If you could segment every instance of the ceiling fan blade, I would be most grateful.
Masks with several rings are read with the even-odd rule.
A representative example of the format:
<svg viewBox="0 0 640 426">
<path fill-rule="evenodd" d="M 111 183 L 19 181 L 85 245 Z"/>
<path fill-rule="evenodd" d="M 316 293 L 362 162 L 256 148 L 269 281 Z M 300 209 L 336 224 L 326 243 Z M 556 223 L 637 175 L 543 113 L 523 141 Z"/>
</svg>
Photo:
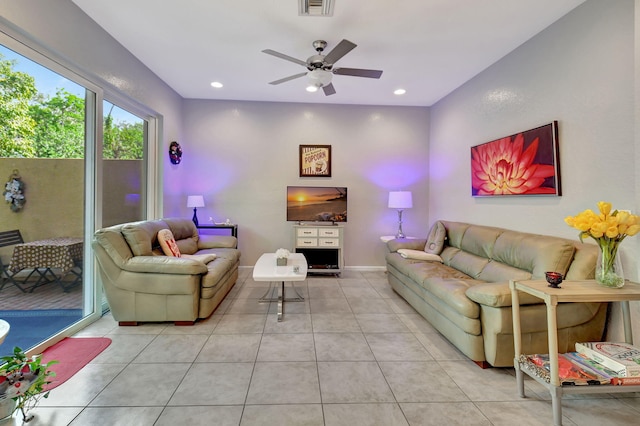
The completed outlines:
<svg viewBox="0 0 640 426">
<path fill-rule="evenodd" d="M 326 84 L 328 85 L 323 86 L 323 89 L 325 96 L 329 96 L 335 94 L 336 92 L 336 91 L 332 83 Z"/>
<path fill-rule="evenodd" d="M 286 60 L 307 67 L 308 64 L 306 62 L 292 57 L 270 49 L 266 49 L 261 52 Z"/>
<path fill-rule="evenodd" d="M 331 71 L 337 75 L 342 75 L 362 77 L 379 79 L 383 72 L 384 71 L 378 70 L 362 69 L 352 68 L 337 68 Z"/>
<path fill-rule="evenodd" d="M 270 82 L 269 84 L 273 85 L 277 85 L 291 80 L 305 76 L 307 73 L 308 72 L 305 72 L 297 74 L 287 77 L 277 80 Z"/>
<path fill-rule="evenodd" d="M 345 39 L 343 39 L 334 49 L 325 56 L 324 62 L 328 64 L 334 64 L 341 58 L 348 53 L 357 46 L 357 45 Z"/>
</svg>

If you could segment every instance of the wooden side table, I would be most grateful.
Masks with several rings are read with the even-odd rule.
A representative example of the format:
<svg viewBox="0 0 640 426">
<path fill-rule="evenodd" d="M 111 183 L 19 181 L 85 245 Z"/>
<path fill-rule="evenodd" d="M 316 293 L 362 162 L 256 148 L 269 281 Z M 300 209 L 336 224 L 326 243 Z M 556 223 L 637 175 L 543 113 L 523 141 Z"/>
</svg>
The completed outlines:
<svg viewBox="0 0 640 426">
<path fill-rule="evenodd" d="M 632 344 L 632 332 L 629 307 L 629 300 L 640 300 L 640 284 L 627 281 L 624 287 L 617 289 L 607 288 L 598 284 L 595 280 L 573 281 L 563 281 L 560 288 L 551 288 L 545 280 L 517 281 L 511 280 L 510 285 L 512 297 L 513 326 L 515 355 L 514 364 L 520 397 L 525 397 L 524 390 L 524 374 L 528 375 L 547 388 L 551 392 L 554 425 L 562 426 L 562 413 L 561 400 L 563 393 L 611 393 L 634 392 L 640 391 L 640 386 L 617 386 L 611 385 L 587 386 L 561 386 L 558 371 L 558 349 L 556 308 L 559 302 L 620 302 L 622 307 L 625 338 L 627 343 Z M 532 373 L 521 364 L 520 358 L 522 354 L 520 312 L 518 290 L 540 298 L 545 302 L 547 309 L 548 340 L 550 367 L 549 383 Z"/>
</svg>

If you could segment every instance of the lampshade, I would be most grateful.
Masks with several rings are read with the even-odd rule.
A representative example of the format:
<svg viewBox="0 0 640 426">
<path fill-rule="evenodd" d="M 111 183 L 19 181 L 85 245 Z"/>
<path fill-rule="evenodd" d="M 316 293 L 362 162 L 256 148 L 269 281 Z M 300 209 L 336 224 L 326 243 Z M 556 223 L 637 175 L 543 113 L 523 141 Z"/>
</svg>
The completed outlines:
<svg viewBox="0 0 640 426">
<path fill-rule="evenodd" d="M 389 193 L 388 207 L 396 209 L 403 209 L 412 208 L 412 193 L 409 191 L 393 191 Z"/>
<path fill-rule="evenodd" d="M 189 195 L 188 198 L 187 203 L 187 207 L 191 207 L 195 208 L 199 207 L 203 207 L 205 206 L 203 196 L 201 195 Z"/>
</svg>

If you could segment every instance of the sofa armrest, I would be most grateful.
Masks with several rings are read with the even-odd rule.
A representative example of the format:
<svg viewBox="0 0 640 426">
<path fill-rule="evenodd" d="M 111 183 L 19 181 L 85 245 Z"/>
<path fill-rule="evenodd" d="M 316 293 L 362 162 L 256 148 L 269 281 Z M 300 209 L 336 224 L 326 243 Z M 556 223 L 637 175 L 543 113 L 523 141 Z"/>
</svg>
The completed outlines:
<svg viewBox="0 0 640 426">
<path fill-rule="evenodd" d="M 149 273 L 161 273 L 187 275 L 195 275 L 204 274 L 208 271 L 207 267 L 203 262 L 196 260 L 178 257 L 162 256 L 135 256 L 124 263 L 123 269 L 130 272 Z"/>
<path fill-rule="evenodd" d="M 483 283 L 475 285 L 467 289 L 465 294 L 470 299 L 479 304 L 494 307 L 510 307 L 512 304 L 511 292 L 508 282 L 497 282 L 493 283 Z M 527 293 L 519 292 L 519 299 L 520 305 L 543 304 L 543 300 Z"/>
<path fill-rule="evenodd" d="M 198 250 L 216 248 L 237 248 L 237 238 L 232 236 L 216 235 L 199 235 L 198 243 L 197 246 Z"/>
<path fill-rule="evenodd" d="M 390 252 L 397 252 L 397 250 L 401 249 L 424 250 L 425 245 L 427 240 L 425 239 L 394 239 L 387 242 L 387 247 Z"/>
</svg>

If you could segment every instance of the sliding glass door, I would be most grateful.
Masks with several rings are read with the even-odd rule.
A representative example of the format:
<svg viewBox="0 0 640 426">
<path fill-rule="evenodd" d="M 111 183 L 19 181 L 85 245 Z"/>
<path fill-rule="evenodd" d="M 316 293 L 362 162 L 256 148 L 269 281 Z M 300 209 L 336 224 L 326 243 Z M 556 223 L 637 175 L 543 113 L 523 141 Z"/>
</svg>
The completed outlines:
<svg viewBox="0 0 640 426">
<path fill-rule="evenodd" d="M 126 101 L 106 102 L 102 89 L 0 32 L 0 178 L 7 178 L 3 183 L 4 202 L 0 203 L 0 231 L 19 230 L 24 243 L 0 247 L 0 258 L 7 272 L 0 283 L 0 318 L 9 322 L 11 329 L 0 349 L 0 356 L 12 352 L 14 345 L 26 350 L 44 346 L 49 339 L 59 339 L 99 316 L 103 311 L 102 293 L 95 272 L 90 244 L 95 228 L 146 218 L 151 202 L 146 195 L 148 190 L 147 141 L 150 135 L 155 136 L 155 119 L 136 106 L 128 108 Z"/>
<path fill-rule="evenodd" d="M 103 108 L 102 177 L 101 181 L 102 193 L 102 226 L 107 226 L 145 219 L 146 195 L 146 174 L 145 161 L 147 125 L 145 120 L 107 101 L 103 101 Z"/>
</svg>

